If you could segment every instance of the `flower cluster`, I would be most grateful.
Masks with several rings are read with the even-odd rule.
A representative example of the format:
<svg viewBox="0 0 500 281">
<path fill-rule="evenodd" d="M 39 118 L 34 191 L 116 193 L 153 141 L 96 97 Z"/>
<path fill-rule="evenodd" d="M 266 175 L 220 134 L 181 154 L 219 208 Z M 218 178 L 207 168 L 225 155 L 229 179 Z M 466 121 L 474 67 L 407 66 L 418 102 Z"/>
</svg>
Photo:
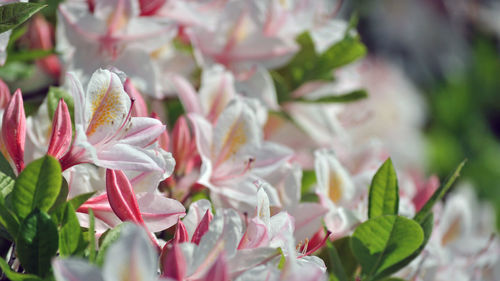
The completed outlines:
<svg viewBox="0 0 500 281">
<path fill-rule="evenodd" d="M 489 209 L 479 205 L 467 184 L 441 202 L 461 169 L 441 185 L 437 176 L 424 176 L 424 147 L 422 135 L 425 107 L 413 85 L 396 66 L 372 56 L 359 60 L 367 52 L 352 24 L 336 18 L 339 7 L 327 1 L 231 0 L 196 1 L 134 0 L 65 1 L 53 10 L 58 21 L 55 30 L 41 14 L 34 17 L 27 30 L 32 49 L 57 51 L 37 60 L 38 71 L 48 74 L 50 87 L 41 104 L 26 117 L 24 104 L 28 99 L 18 88 L 12 95 L 7 85 L 0 80 L 1 135 L 0 184 L 0 234 L 10 250 L 0 260 L 0 266 L 6 277 L 13 280 L 54 278 L 58 281 L 96 280 L 352 280 L 382 280 L 393 275 L 410 280 L 449 280 L 451 275 L 464 280 L 494 280 L 498 270 L 500 244 L 491 227 L 493 218 Z"/>
</svg>

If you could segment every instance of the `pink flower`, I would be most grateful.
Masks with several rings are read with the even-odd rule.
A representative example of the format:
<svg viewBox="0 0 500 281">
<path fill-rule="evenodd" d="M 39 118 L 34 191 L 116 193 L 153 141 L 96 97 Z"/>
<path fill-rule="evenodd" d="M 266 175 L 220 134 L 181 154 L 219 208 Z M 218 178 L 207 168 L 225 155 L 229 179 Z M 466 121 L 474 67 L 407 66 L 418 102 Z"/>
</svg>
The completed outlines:
<svg viewBox="0 0 500 281">
<path fill-rule="evenodd" d="M 2 137 L 5 148 L 10 158 L 11 163 L 15 166 L 18 174 L 24 169 L 24 151 L 26 132 L 26 119 L 24 109 L 22 94 L 20 89 L 17 89 L 7 105 L 3 114 L 2 125 Z"/>
</svg>

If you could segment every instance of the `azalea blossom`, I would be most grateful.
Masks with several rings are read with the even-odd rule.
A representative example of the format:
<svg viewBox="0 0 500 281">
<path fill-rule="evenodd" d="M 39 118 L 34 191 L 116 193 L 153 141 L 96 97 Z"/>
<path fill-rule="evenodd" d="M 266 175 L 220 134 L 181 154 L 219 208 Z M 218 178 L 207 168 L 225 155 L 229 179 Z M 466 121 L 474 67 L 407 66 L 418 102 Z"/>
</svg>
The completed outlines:
<svg viewBox="0 0 500 281">
<path fill-rule="evenodd" d="M 274 143 L 263 141 L 261 129 L 259 127 L 255 113 L 248 105 L 241 101 L 233 100 L 220 115 L 215 125 L 211 124 L 199 115 L 192 114 L 188 116 L 194 125 L 198 150 L 202 159 L 201 173 L 199 183 L 209 188 L 211 192 L 211 197 L 216 206 L 230 206 L 237 209 L 250 212 L 256 204 L 256 197 L 259 179 L 275 170 L 291 157 L 291 151 L 287 148 Z M 272 198 L 278 198 L 275 193 Z M 270 193 L 276 192 L 269 189 Z M 272 202 L 278 205 L 279 202 Z"/>
<path fill-rule="evenodd" d="M 122 82 L 116 73 L 100 69 L 95 72 L 88 84 L 86 92 L 84 92 L 81 83 L 72 75 L 67 76 L 75 103 L 75 138 L 71 149 L 61 160 L 63 170 L 80 163 L 94 163 L 105 168 L 144 171 L 158 171 L 165 177 L 171 174 L 175 163 L 170 154 L 152 145 L 158 137 L 166 128 L 161 122 L 153 118 L 141 117 L 131 117 L 131 110 L 133 102 L 124 90 Z"/>
</svg>

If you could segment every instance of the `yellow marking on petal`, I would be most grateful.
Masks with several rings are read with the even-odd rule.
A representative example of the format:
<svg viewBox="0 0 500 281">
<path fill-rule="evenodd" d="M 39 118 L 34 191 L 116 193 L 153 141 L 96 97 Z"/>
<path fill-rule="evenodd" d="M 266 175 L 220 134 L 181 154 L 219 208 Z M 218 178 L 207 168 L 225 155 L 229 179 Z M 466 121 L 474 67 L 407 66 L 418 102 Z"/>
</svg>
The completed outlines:
<svg viewBox="0 0 500 281">
<path fill-rule="evenodd" d="M 244 129 L 244 125 L 238 122 L 234 122 L 231 128 L 224 138 L 221 155 L 219 157 L 221 160 L 218 162 L 224 162 L 229 159 L 232 155 L 236 154 L 239 149 L 246 143 L 247 137 Z"/>
<path fill-rule="evenodd" d="M 87 129 L 87 135 L 90 136 L 96 132 L 99 127 L 106 125 L 113 125 L 116 119 L 120 117 L 119 115 L 121 112 L 120 108 L 121 92 L 117 90 L 111 91 L 106 95 L 107 90 L 103 88 L 100 93 L 96 95 L 95 99 L 93 99 L 91 106 L 92 117 L 88 128 Z"/>
<path fill-rule="evenodd" d="M 107 20 L 107 26 L 109 27 L 113 24 L 115 25 L 111 27 L 112 31 L 116 31 L 121 29 L 125 27 L 128 23 L 129 19 L 128 15 L 124 12 L 123 13 L 123 9 L 119 9 L 110 14 Z"/>
<path fill-rule="evenodd" d="M 460 217 L 456 217 L 458 218 L 455 218 L 448 228 L 448 229 L 443 236 L 441 242 L 443 246 L 444 246 L 452 242 L 459 236 L 461 228 L 461 224 Z"/>
<path fill-rule="evenodd" d="M 329 176 L 328 187 L 328 195 L 330 199 L 333 203 L 338 203 L 342 197 L 342 187 L 341 189 L 342 180 L 338 174 L 338 173 L 331 171 Z"/>
<path fill-rule="evenodd" d="M 171 49 L 169 45 L 170 44 L 165 44 L 151 52 L 150 57 L 153 59 L 157 59 L 161 58 L 162 55 L 167 52 Z"/>
</svg>

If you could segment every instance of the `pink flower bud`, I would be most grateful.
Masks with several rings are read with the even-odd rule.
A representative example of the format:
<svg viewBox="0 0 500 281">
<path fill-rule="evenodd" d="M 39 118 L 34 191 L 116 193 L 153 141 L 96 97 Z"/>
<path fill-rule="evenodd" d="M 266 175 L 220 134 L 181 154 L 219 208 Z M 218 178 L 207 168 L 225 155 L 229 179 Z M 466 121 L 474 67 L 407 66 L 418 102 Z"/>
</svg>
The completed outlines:
<svg viewBox="0 0 500 281">
<path fill-rule="evenodd" d="M 191 147 L 191 137 L 188 125 L 186 120 L 184 116 L 180 116 L 175 123 L 174 128 L 172 134 L 172 153 L 176 161 L 176 170 L 182 171 L 186 164 Z"/>
<path fill-rule="evenodd" d="M 181 220 L 179 218 L 175 234 L 174 235 L 173 242 L 176 243 L 181 243 L 188 242 L 189 240 L 189 236 L 185 226 Z"/>
<path fill-rule="evenodd" d="M 106 172 L 106 189 L 109 202 L 114 213 L 123 221 L 131 221 L 142 225 L 144 222 L 140 213 L 136 197 L 130 182 L 126 176 L 122 171 L 107 169 Z"/>
<path fill-rule="evenodd" d="M 204 234 L 208 231 L 210 222 L 213 218 L 213 216 L 209 208 L 207 211 L 194 232 L 193 235 L 191 242 L 197 244 L 197 246 L 200 242 Z"/>
<path fill-rule="evenodd" d="M 4 109 L 7 105 L 11 97 L 11 95 L 10 91 L 8 87 L 4 82 L 4 81 L 0 79 L 0 109 Z"/>
<path fill-rule="evenodd" d="M 54 30 L 50 23 L 42 16 L 38 14 L 33 17 L 33 18 L 29 27 L 28 34 L 29 39 L 30 43 L 30 48 L 34 49 L 38 49 L 49 50 L 53 48 L 53 44 Z M 46 72 L 52 76 L 56 79 L 58 79 L 61 73 L 61 65 L 57 56 L 58 55 L 50 55 L 46 57 L 38 60 L 37 59 L 37 64 Z"/>
<path fill-rule="evenodd" d="M 148 109 L 145 101 L 141 94 L 134 86 L 128 77 L 124 84 L 124 88 L 125 92 L 129 95 L 130 98 L 134 100 L 134 104 L 132 108 L 132 116 L 137 117 L 147 117 L 148 115 Z"/>
<path fill-rule="evenodd" d="M 178 243 L 173 243 L 165 245 L 162 250 L 160 259 L 161 261 L 161 265 L 163 273 L 162 273 L 161 277 L 166 278 L 171 278 L 175 280 L 182 281 L 186 275 L 187 267 L 185 259 L 180 248 Z"/>
<path fill-rule="evenodd" d="M 2 123 L 2 138 L 7 151 L 19 174 L 24 168 L 24 151 L 26 131 L 26 121 L 21 90 L 17 89 L 7 105 L 7 106 L 4 112 Z"/>
<path fill-rule="evenodd" d="M 215 262 L 211 267 L 205 277 L 200 280 L 206 281 L 215 280 L 224 281 L 228 281 L 230 280 L 228 267 L 224 252 L 222 252 L 217 258 Z"/>
<path fill-rule="evenodd" d="M 68 151 L 71 145 L 72 137 L 72 127 L 70 114 L 67 106 L 63 99 L 60 99 L 56 110 L 53 119 L 52 128 L 52 132 L 49 143 L 47 154 L 59 159 Z"/>
<path fill-rule="evenodd" d="M 150 16 L 155 14 L 166 2 L 166 0 L 139 0 L 140 10 L 140 16 Z"/>
</svg>

